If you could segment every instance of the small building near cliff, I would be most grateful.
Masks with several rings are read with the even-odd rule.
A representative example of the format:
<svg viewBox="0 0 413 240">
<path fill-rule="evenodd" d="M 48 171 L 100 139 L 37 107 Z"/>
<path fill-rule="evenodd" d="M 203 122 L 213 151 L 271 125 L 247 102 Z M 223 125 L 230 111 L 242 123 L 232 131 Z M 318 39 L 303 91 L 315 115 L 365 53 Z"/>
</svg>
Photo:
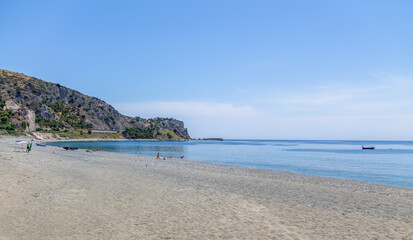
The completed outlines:
<svg viewBox="0 0 413 240">
<path fill-rule="evenodd" d="M 90 129 L 89 131 L 88 129 L 88 134 L 115 134 L 119 133 L 119 131 L 113 130 L 102 130 Z"/>
</svg>

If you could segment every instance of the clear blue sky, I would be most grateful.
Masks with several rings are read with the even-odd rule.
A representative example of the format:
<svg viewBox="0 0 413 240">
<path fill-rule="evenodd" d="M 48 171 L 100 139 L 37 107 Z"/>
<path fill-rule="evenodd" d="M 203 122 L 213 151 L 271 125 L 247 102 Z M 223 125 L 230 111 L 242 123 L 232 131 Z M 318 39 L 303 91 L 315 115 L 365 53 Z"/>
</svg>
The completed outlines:
<svg viewBox="0 0 413 240">
<path fill-rule="evenodd" d="M 403 1 L 251 1 L 236 0 L 202 1 L 35 1 L 1 0 L 0 5 L 0 68 L 20 72 L 75 89 L 88 95 L 99 97 L 127 115 L 146 117 L 173 117 L 183 120 L 193 137 L 257 138 L 276 139 L 413 139 L 413 1 Z"/>
</svg>

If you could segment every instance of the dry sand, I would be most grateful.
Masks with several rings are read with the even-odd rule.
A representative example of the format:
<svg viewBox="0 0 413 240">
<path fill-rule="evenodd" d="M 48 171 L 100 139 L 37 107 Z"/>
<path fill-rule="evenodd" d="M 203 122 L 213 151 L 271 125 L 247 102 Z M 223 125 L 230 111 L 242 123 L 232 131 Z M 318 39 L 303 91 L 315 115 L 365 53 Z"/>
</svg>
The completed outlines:
<svg viewBox="0 0 413 240">
<path fill-rule="evenodd" d="M 14 148 L 14 138 L 2 138 L 0 142 L 0 239 L 413 239 L 413 189 L 354 181 L 303 175 L 284 172 L 196 162 L 177 159 L 159 160 L 149 157 L 102 152 L 68 151 L 54 147 L 36 147 L 28 154 Z"/>
</svg>

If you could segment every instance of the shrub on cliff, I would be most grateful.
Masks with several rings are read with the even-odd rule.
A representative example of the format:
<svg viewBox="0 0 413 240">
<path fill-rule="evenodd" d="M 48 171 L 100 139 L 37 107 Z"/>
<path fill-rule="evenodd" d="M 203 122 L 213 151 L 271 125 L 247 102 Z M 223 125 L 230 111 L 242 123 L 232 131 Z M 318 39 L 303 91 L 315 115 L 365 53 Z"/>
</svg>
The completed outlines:
<svg viewBox="0 0 413 240">
<path fill-rule="evenodd" d="M 150 129 L 132 128 L 127 128 L 123 131 L 123 135 L 127 138 L 132 139 L 149 139 L 154 138 L 154 130 Z"/>
</svg>

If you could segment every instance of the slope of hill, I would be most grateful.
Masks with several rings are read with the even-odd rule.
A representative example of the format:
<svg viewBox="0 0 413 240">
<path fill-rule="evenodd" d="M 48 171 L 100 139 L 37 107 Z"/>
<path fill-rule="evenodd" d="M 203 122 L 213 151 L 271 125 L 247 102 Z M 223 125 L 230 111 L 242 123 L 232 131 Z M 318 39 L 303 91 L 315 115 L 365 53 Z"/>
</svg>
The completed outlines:
<svg viewBox="0 0 413 240">
<path fill-rule="evenodd" d="M 130 117 L 122 115 L 110 105 L 104 102 L 103 100 L 85 95 L 79 92 L 63 86 L 18 73 L 0 69 L 0 131 L 17 131 L 30 132 L 37 131 L 73 134 L 75 133 L 82 135 L 91 130 L 108 130 L 116 132 L 121 132 L 125 137 L 132 138 L 190 139 L 190 136 L 184 126 L 183 122 L 175 119 L 167 118 L 144 119 L 139 117 Z"/>
</svg>

